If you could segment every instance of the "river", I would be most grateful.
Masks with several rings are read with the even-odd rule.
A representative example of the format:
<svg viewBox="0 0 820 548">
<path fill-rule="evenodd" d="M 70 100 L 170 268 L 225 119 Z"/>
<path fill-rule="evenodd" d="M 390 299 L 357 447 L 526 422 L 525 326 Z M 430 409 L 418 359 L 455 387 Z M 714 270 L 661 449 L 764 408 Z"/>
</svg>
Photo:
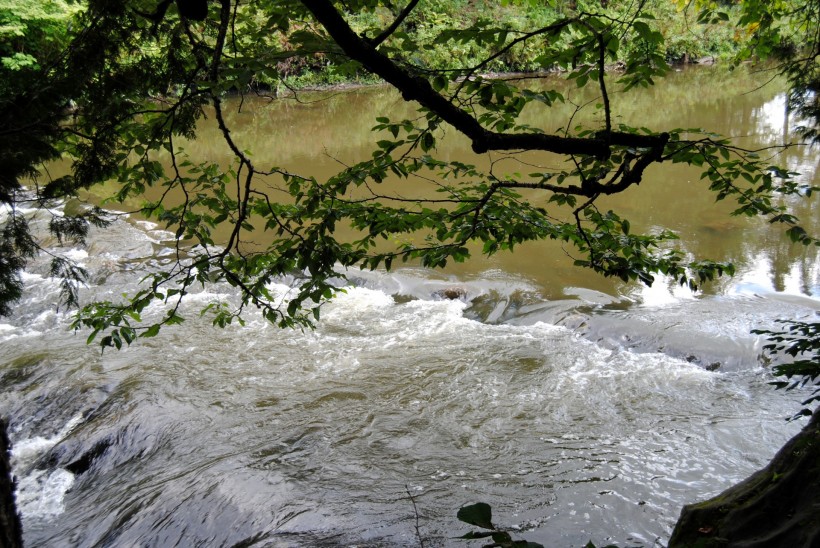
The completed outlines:
<svg viewBox="0 0 820 548">
<path fill-rule="evenodd" d="M 739 274 L 693 293 L 661 279 L 651 288 L 602 279 L 573 267 L 558 245 L 539 244 L 436 272 L 410 266 L 390 272 L 349 272 L 347 289 L 328 306 L 314 331 L 281 330 L 249 315 L 247 325 L 216 329 L 196 311 L 215 294 L 234 299 L 228 287 L 212 286 L 191 294 L 183 306 L 187 321 L 117 352 L 86 345 L 87 334 L 68 330 L 72 312 L 55 308 L 59 284 L 47 275 L 46 259 L 34 260 L 26 274 L 27 292 L 15 315 L 0 322 L 0 414 L 9 418 L 27 546 L 419 546 L 419 533 L 427 546 L 470 546 L 471 542 L 452 539 L 470 530 L 455 519 L 458 507 L 482 500 L 492 505 L 496 522 L 521 537 L 552 547 L 617 542 L 623 546 L 664 546 L 683 504 L 714 495 L 762 466 L 801 425 L 783 421 L 799 408 L 800 394 L 775 392 L 754 328 L 772 326 L 777 318 L 816 318 L 820 307 L 820 260 L 816 251 L 793 247 L 766 220 L 727 218 L 728 206 L 707 196 L 696 172 L 666 165 L 638 189 L 612 203 L 639 228 L 666 227 L 681 233 L 684 249 L 700 257 L 733 259 Z M 290 169 L 309 170 L 319 177 L 366 154 L 374 116 L 407 108 L 386 88 L 321 95 L 315 103 L 255 100 L 231 110 L 238 140 L 256 144 L 255 155 Z M 708 127 L 752 144 L 778 144 L 785 127 L 783 96 L 775 86 L 757 88 L 766 75 L 689 69 L 615 104 L 627 122 L 654 127 Z M 137 287 L 142 275 L 172 261 L 174 241 L 161 228 L 132 216 L 94 233 L 87 248 L 63 250 L 92 272 L 81 299 L 114 298 Z M 781 160 L 817 183 L 817 150 L 789 150 Z M 219 158 L 218 139 L 204 128 L 204 139 L 187 145 L 190 154 Z M 818 233 L 818 199 L 789 205 Z M 441 154 L 454 158 L 467 153 L 467 144 L 454 137 L 444 143 Z M 457 288 L 461 299 L 440 299 L 441 290 Z"/>
</svg>

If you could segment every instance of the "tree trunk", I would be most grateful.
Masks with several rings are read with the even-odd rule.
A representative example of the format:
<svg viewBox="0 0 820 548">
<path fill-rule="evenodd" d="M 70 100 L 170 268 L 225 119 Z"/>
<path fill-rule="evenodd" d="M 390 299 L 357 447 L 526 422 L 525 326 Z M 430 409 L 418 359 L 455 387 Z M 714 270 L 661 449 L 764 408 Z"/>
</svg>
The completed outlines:
<svg viewBox="0 0 820 548">
<path fill-rule="evenodd" d="M 820 547 L 820 409 L 814 413 L 808 425 L 779 451 L 768 465 L 745 480 L 707 501 L 685 506 L 669 542 L 669 548 L 711 548 L 715 547 L 758 548 L 784 547 L 797 548 Z"/>
<path fill-rule="evenodd" d="M 15 485 L 10 466 L 10 451 L 11 447 L 7 435 L 5 422 L 0 418 L 0 548 L 19 548 L 23 547 L 22 538 L 22 528 L 19 515 L 16 509 L 14 493 Z"/>
</svg>

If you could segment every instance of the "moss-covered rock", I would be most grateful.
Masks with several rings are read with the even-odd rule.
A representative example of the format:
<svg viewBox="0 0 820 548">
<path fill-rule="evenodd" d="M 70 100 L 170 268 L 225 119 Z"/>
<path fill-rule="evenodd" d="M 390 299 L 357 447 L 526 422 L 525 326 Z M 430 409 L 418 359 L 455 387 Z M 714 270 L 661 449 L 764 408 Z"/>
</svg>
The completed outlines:
<svg viewBox="0 0 820 548">
<path fill-rule="evenodd" d="M 690 548 L 734 547 L 755 548 L 789 547 L 794 548 L 820 547 L 820 409 L 814 413 L 808 425 L 779 451 L 768 465 L 745 480 L 707 501 L 685 506 L 669 542 L 669 548 L 685 547 Z"/>
<path fill-rule="evenodd" d="M 11 473 L 10 458 L 10 444 L 7 435 L 5 422 L 0 418 L 0 548 L 22 548 L 22 528 L 15 504 L 14 491 L 15 484 Z"/>
</svg>

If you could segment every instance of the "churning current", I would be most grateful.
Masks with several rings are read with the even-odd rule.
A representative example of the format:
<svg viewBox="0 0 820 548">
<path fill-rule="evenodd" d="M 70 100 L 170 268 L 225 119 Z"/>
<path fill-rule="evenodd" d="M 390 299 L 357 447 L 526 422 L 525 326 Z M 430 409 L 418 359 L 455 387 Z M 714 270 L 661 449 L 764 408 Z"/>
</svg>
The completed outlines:
<svg viewBox="0 0 820 548">
<path fill-rule="evenodd" d="M 247 325 L 217 329 L 197 311 L 212 298 L 235 299 L 231 288 L 215 285 L 189 295 L 182 310 L 188 320 L 118 352 L 86 345 L 87 333 L 70 331 L 71 312 L 56 307 L 60 284 L 49 276 L 45 257 L 32 262 L 25 276 L 27 291 L 14 316 L 0 322 L 0 415 L 9 418 L 26 544 L 33 547 L 148 546 L 420 546 L 470 546 L 458 537 L 470 529 L 455 518 L 458 507 L 483 500 L 493 507 L 495 521 L 519 538 L 557 547 L 616 542 L 624 546 L 664 545 L 683 505 L 714 495 L 761 467 L 801 425 L 783 420 L 798 410 L 802 394 L 775 392 L 760 341 L 749 330 L 774 326 L 776 318 L 814 319 L 820 309 L 817 255 L 802 255 L 774 236 L 767 224 L 707 217 L 712 199 L 675 171 L 683 188 L 671 213 L 653 207 L 671 200 L 666 182 L 641 184 L 646 203 L 625 202 L 626 213 L 647 227 L 668 226 L 688 236 L 695 256 L 732 257 L 741 264 L 737 278 L 696 296 L 659 280 L 652 289 L 598 284 L 578 271 L 549 263 L 552 252 L 510 256 L 509 262 L 475 261 L 469 269 L 439 273 L 409 267 L 391 273 L 350 271 L 343 292 L 325 308 L 314 331 L 281 330 L 249 315 Z M 136 289 L 141 278 L 175 258 L 169 235 L 140 220 L 121 220 L 91 236 L 89 248 L 61 250 L 90 270 L 82 298 L 115 300 Z M 754 93 L 732 102 L 742 135 L 759 134 L 768 110 L 782 109 L 782 101 Z M 653 125 L 697 125 L 695 115 L 719 122 L 726 103 L 680 102 Z M 375 111 L 369 102 L 401 101 L 373 91 L 346 97 L 357 113 Z M 334 116 L 341 116 L 339 134 L 351 134 L 350 117 L 329 108 L 319 127 L 333 137 Z M 284 128 L 287 111 L 257 117 Z M 794 168 L 816 167 L 816 154 L 806 153 Z M 800 216 L 817 222 L 816 199 Z M 308 126 L 310 112 L 289 113 Z M 147 319 L 164 313 L 158 308 L 145 311 Z M 272 288 L 286 298 L 287 285 Z M 288 136 L 289 143 L 313 142 Z M 660 109 L 634 107 L 643 114 Z"/>
<path fill-rule="evenodd" d="M 214 286 L 186 301 L 187 322 L 118 352 L 85 345 L 86 334 L 68 331 L 70 313 L 55 309 L 58 282 L 38 273 L 37 263 L 27 275 L 28 293 L 16 316 L 0 326 L 2 413 L 10 418 L 26 539 L 28 546 L 377 546 L 418 545 L 418 533 L 431 545 L 452 545 L 467 529 L 454 518 L 458 507 L 481 500 L 492 504 L 498 524 L 519 531 L 521 537 L 550 546 L 580 546 L 609 539 L 632 545 L 664 544 L 683 504 L 715 494 L 763 465 L 799 426 L 782 420 L 796 410 L 799 397 L 774 391 L 760 359 L 760 343 L 748 331 L 784 315 L 810 317 L 820 307 L 814 298 L 739 290 L 731 295 L 667 300 L 663 306 L 640 305 L 582 289 L 562 300 L 544 300 L 526 280 L 495 270 L 465 280 L 408 268 L 392 274 L 350 272 L 350 283 L 327 309 L 316 331 L 282 330 L 258 320 L 218 330 L 196 308 L 217 293 L 232 299 L 229 288 Z M 93 272 L 87 298 L 113 298 L 135 287 L 145 272 L 170 259 L 163 234 L 142 223 L 119 222 L 94 238 L 92 250 L 72 253 Z M 459 299 L 441 298 L 443 290 L 455 288 Z"/>
</svg>

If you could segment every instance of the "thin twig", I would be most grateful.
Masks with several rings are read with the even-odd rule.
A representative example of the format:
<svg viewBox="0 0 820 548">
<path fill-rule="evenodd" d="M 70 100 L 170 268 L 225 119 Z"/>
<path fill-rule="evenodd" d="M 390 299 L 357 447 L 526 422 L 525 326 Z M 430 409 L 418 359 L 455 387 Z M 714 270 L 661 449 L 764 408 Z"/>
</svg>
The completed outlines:
<svg viewBox="0 0 820 548">
<path fill-rule="evenodd" d="M 420 530 L 420 518 L 415 499 L 409 488 L 409 486 L 405 485 L 405 489 L 412 504 L 415 518 L 415 525 L 414 525 L 417 538 L 418 539 L 420 548 L 424 548 L 425 544 L 422 536 Z"/>
</svg>

